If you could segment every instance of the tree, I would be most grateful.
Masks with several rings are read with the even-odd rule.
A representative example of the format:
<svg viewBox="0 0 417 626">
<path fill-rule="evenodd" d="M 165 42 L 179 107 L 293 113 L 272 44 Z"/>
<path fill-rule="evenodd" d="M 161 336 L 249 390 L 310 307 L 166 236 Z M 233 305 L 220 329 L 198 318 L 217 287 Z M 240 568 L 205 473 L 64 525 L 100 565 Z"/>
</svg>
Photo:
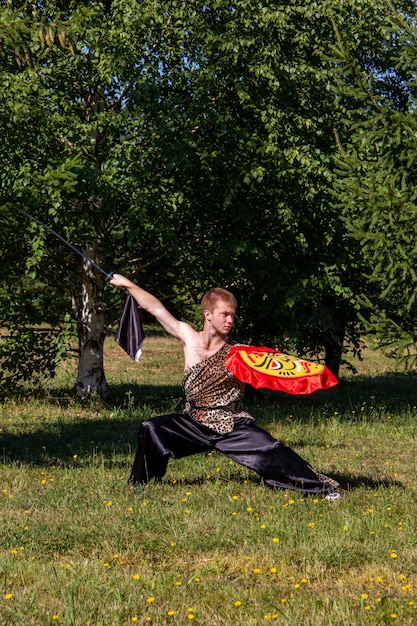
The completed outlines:
<svg viewBox="0 0 417 626">
<path fill-rule="evenodd" d="M 344 220 L 353 238 L 359 243 L 363 269 L 367 282 L 359 297 L 364 307 L 364 318 L 368 332 L 374 334 L 381 346 L 392 350 L 393 354 L 410 365 L 415 365 L 417 358 L 416 346 L 417 290 L 415 231 L 417 227 L 416 194 L 417 122 L 415 113 L 417 101 L 415 72 L 417 23 L 414 3 L 398 3 L 396 8 L 388 1 L 379 4 L 384 9 L 372 23 L 379 33 L 380 47 L 374 49 L 373 58 L 364 58 L 359 49 L 336 27 L 338 45 L 335 54 L 342 94 L 350 103 L 350 115 L 352 130 L 348 141 L 342 143 L 338 162 L 340 173 L 337 189 L 343 211 Z"/>
<path fill-rule="evenodd" d="M 161 255 L 155 249 L 168 243 L 164 255 L 169 256 L 170 231 L 164 230 L 164 212 L 170 209 L 170 197 L 160 199 L 152 186 L 142 187 L 147 153 L 152 150 L 152 131 L 148 130 L 139 95 L 146 100 L 152 90 L 152 63 L 149 59 L 156 50 L 158 33 L 147 28 L 154 15 L 154 3 L 126 2 L 93 3 L 67 2 L 1 2 L 1 57 L 2 72 L 0 121 L 4 148 L 4 157 L 0 173 L 3 204 L 20 240 L 25 261 L 15 264 L 16 252 L 9 256 L 13 270 L 2 296 L 2 308 L 11 337 L 19 344 L 23 328 L 43 321 L 59 329 L 70 309 L 78 327 L 79 361 L 76 389 L 85 398 L 96 392 L 106 397 L 107 389 L 103 365 L 103 342 L 107 328 L 104 312 L 104 278 L 102 274 L 70 253 L 34 224 L 24 223 L 14 208 L 23 208 L 48 223 L 105 267 L 126 266 L 134 256 L 133 270 Z M 31 305 L 23 306 L 33 295 L 27 279 L 37 282 L 37 316 Z M 6 363 L 15 370 L 16 350 Z M 49 367 L 53 369 L 56 353 L 50 350 Z M 133 245 L 133 238 L 141 227 L 139 244 Z M 2 353 L 9 354 L 13 343 L 9 340 Z M 159 217 L 158 230 L 154 224 L 154 211 Z M 16 303 L 11 314 L 9 304 Z"/>
</svg>

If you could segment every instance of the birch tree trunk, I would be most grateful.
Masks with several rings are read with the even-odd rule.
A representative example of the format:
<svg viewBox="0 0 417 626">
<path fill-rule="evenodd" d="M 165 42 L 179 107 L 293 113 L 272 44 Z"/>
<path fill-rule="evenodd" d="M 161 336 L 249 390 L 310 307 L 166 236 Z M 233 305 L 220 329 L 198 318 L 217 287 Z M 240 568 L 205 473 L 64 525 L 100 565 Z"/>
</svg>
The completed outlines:
<svg viewBox="0 0 417 626">
<path fill-rule="evenodd" d="M 108 387 L 104 372 L 103 349 L 106 332 L 102 302 L 103 290 L 103 278 L 92 268 L 87 263 L 84 268 L 80 302 L 77 307 L 78 311 L 78 324 L 79 358 L 77 378 L 75 385 L 75 389 L 78 395 L 86 400 L 98 395 L 104 398 L 108 398 Z"/>
</svg>

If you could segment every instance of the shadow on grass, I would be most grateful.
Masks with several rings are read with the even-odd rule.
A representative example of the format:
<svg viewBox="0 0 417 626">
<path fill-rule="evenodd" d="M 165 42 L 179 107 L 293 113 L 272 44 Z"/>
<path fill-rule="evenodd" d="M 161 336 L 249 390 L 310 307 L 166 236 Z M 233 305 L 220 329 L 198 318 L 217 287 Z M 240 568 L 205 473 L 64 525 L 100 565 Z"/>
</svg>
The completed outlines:
<svg viewBox="0 0 417 626">
<path fill-rule="evenodd" d="M 126 474 L 127 481 L 136 446 L 136 440 L 139 420 L 133 417 L 120 419 L 79 420 L 73 424 L 51 425 L 34 431 L 15 434 L 4 432 L 0 434 L 0 448 L 3 463 L 44 467 L 51 466 L 74 468 L 95 465 L 122 469 Z M 398 486 L 399 482 L 387 480 L 378 481 L 369 476 L 364 475 L 349 477 L 332 472 L 332 477 L 338 481 L 343 491 L 352 491 L 360 487 L 376 489 L 382 486 Z M 261 485 L 264 481 L 252 471 L 243 477 L 241 473 L 232 471 L 225 480 L 241 484 L 243 480 L 248 480 L 252 483 Z M 206 475 L 189 479 L 177 477 L 176 485 L 202 485 L 209 482 Z M 169 481 L 162 481 L 168 484 L 173 484 Z M 176 462 L 171 460 L 170 465 Z"/>
<path fill-rule="evenodd" d="M 342 379 L 337 386 L 325 391 L 318 391 L 308 396 L 292 396 L 287 394 L 265 390 L 254 391 L 250 389 L 247 394 L 248 403 L 258 402 L 260 398 L 266 408 L 270 405 L 278 405 L 284 410 L 300 410 L 304 413 L 303 409 L 314 409 L 325 408 L 329 411 L 336 412 L 347 420 L 352 419 L 352 412 L 362 411 L 363 409 L 396 413 L 398 415 L 411 409 L 417 405 L 417 373 L 403 374 L 396 373 L 381 376 L 350 379 Z"/>
<path fill-rule="evenodd" d="M 0 461 L 4 463 L 12 463 L 34 465 L 65 465 L 78 466 L 101 458 L 107 460 L 107 464 L 116 465 L 125 465 L 128 457 L 134 452 L 138 422 L 134 418 L 121 420 L 107 419 L 78 419 L 74 424 L 62 423 L 44 425 L 37 429 L 33 429 L 33 425 L 27 432 L 14 433 L 3 431 L 0 435 Z"/>
<path fill-rule="evenodd" d="M 417 373 L 391 373 L 373 377 L 343 378 L 337 386 L 325 391 L 317 391 L 310 395 L 298 396 L 262 389 L 256 390 L 247 386 L 245 394 L 245 402 L 251 404 L 262 404 L 266 407 L 273 405 L 285 409 L 293 407 L 310 408 L 327 407 L 341 413 L 348 413 L 364 404 L 393 411 L 399 413 L 417 405 Z M 137 406 L 150 404 L 154 414 L 164 414 L 166 407 L 175 397 L 178 405 L 183 404 L 183 394 L 180 385 L 142 385 L 129 382 L 117 385 L 110 385 L 110 396 L 108 401 L 94 400 L 86 405 L 91 406 L 96 402 L 99 410 L 113 407 L 120 408 L 132 402 Z M 42 390 L 18 393 L 10 390 L 7 397 L 11 399 L 22 398 L 26 401 L 37 399 L 63 407 L 72 405 L 86 406 L 76 398 L 73 390 L 69 388 L 57 388 L 47 393 Z"/>
<path fill-rule="evenodd" d="M 339 482 L 342 491 L 353 491 L 358 488 L 365 488 L 371 490 L 376 490 L 382 487 L 403 487 L 399 481 L 389 479 L 381 480 L 377 480 L 367 475 L 361 475 L 347 477 L 336 472 L 331 472 L 331 477 Z M 254 473 L 247 474 L 243 477 L 239 471 L 230 471 L 226 479 L 221 476 L 215 479 L 221 482 L 230 483 L 242 484 L 243 480 L 250 483 L 258 485 L 264 484 L 262 479 Z M 205 484 L 211 480 L 204 476 L 190 478 L 184 477 L 176 479 L 175 484 L 168 480 L 162 478 L 162 483 L 175 487 L 182 486 L 192 487 L 193 486 L 200 486 Z M 137 486 L 135 489 L 142 490 L 144 486 Z M 274 490 L 269 487 L 265 485 L 269 489 Z"/>
</svg>

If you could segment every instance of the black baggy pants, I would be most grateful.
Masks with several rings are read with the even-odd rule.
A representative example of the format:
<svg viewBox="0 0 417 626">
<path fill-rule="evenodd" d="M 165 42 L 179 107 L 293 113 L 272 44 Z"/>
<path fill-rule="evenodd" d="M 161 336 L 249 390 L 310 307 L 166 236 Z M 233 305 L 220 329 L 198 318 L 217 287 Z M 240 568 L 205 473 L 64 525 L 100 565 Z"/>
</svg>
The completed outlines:
<svg viewBox="0 0 417 626">
<path fill-rule="evenodd" d="M 309 464 L 290 448 L 275 439 L 266 431 L 256 426 L 251 419 L 237 418 L 233 432 L 226 434 L 219 434 L 184 413 L 159 416 L 145 421 L 139 426 L 138 447 L 129 480 L 134 483 L 148 483 L 152 478 L 161 479 L 165 474 L 169 458 L 177 459 L 198 453 L 216 450 L 224 454 L 234 461 L 258 473 L 269 487 L 285 489 L 296 489 L 308 494 L 320 493 L 325 494 L 334 491 L 334 485 L 320 479 Z"/>
</svg>

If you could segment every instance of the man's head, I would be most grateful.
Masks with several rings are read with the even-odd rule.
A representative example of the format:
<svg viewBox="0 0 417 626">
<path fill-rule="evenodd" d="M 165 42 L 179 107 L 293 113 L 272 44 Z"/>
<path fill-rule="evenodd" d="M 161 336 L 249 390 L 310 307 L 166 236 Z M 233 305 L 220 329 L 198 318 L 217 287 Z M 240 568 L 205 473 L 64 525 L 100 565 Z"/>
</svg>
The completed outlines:
<svg viewBox="0 0 417 626">
<path fill-rule="evenodd" d="M 214 288 L 204 295 L 201 305 L 204 318 L 205 328 L 209 327 L 214 331 L 223 336 L 227 336 L 233 324 L 237 305 L 235 297 L 229 291 L 219 288 Z"/>
<path fill-rule="evenodd" d="M 236 310 L 237 306 L 237 302 L 233 294 L 226 290 L 221 288 L 213 288 L 206 293 L 203 298 L 201 302 L 201 306 L 203 314 L 206 311 L 212 312 L 216 306 L 220 301 L 227 305 L 230 308 Z"/>
</svg>

